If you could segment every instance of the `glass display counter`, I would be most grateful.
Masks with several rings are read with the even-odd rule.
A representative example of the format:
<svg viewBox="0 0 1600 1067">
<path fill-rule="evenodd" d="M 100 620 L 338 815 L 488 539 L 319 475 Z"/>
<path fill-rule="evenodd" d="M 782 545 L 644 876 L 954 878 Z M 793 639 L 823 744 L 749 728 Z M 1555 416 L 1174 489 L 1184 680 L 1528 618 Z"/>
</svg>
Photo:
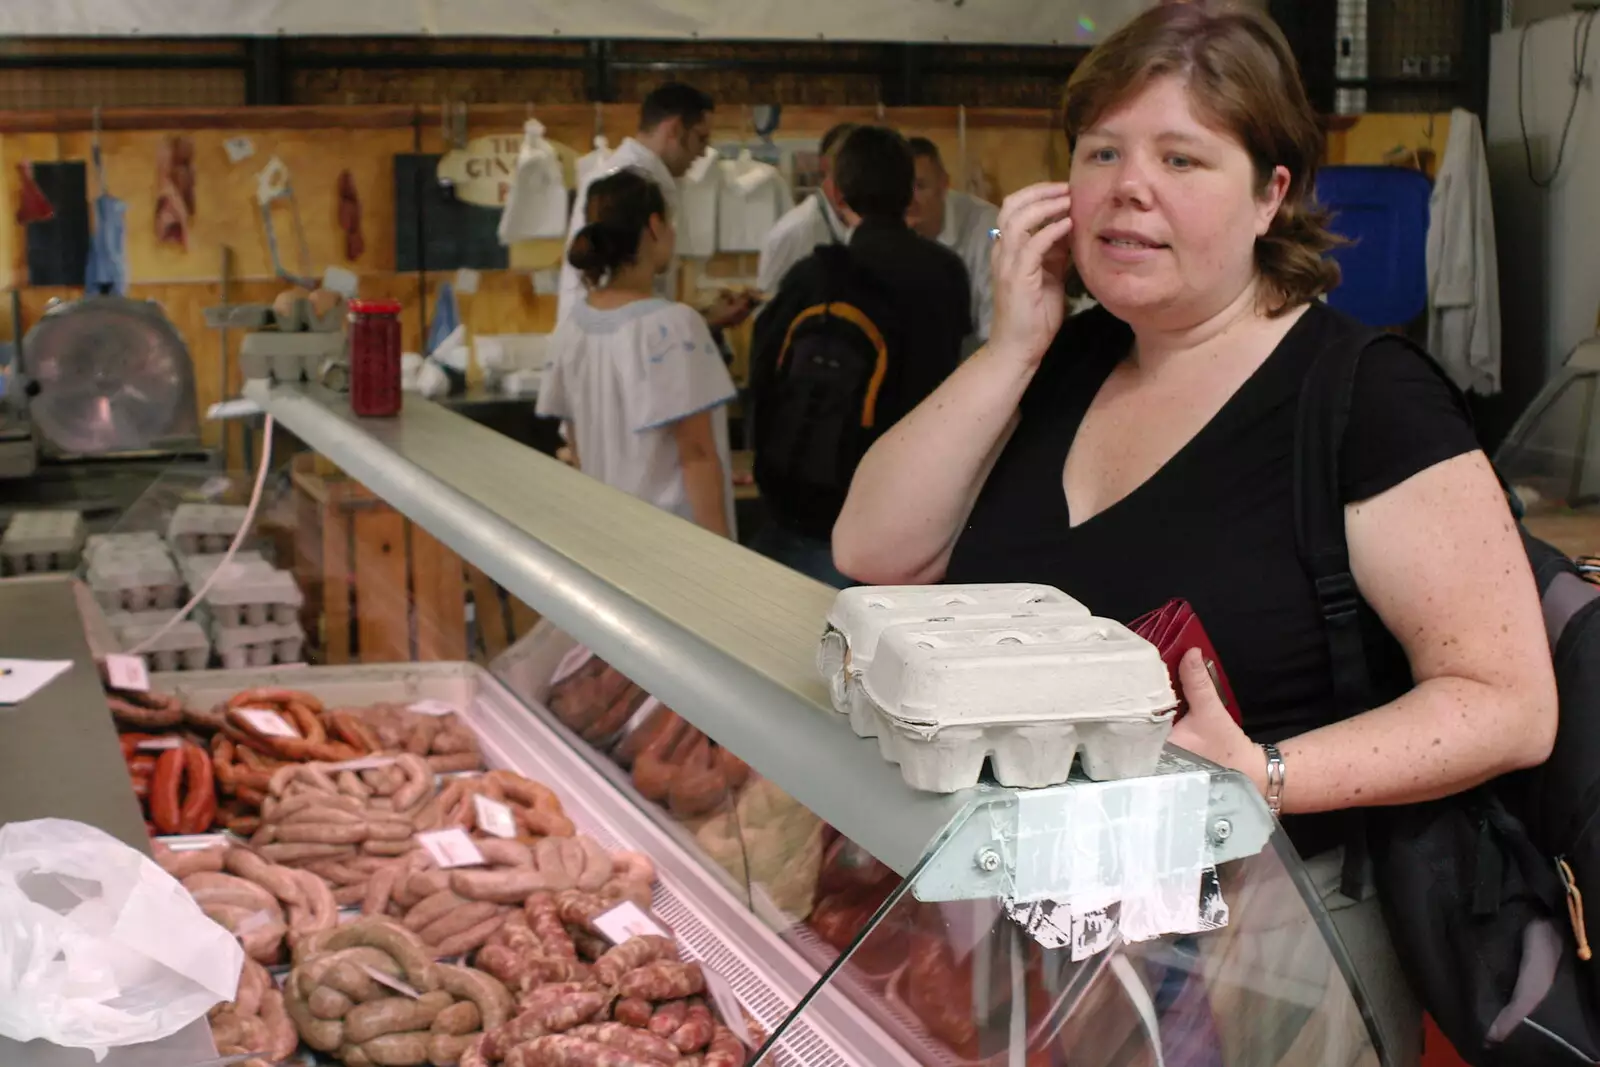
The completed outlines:
<svg viewBox="0 0 1600 1067">
<path fill-rule="evenodd" d="M 336 702 L 445 700 L 476 732 L 486 761 L 546 782 L 564 796 L 574 823 L 609 846 L 646 852 L 660 873 L 653 910 L 691 956 L 722 977 L 748 1024 L 752 1064 L 1208 1065 L 1246 1067 L 1387 1064 L 1370 1035 L 1347 959 L 1291 848 L 1246 778 L 1169 749 L 1151 777 L 1020 791 L 987 784 L 948 795 L 918 792 L 832 709 L 814 657 L 832 590 L 613 490 L 437 405 L 409 396 L 399 418 L 357 420 L 342 397 L 309 386 L 253 386 L 249 393 L 287 432 L 543 618 L 490 662 L 441 661 L 179 672 L 157 680 L 200 704 L 252 684 L 294 685 Z M 389 610 L 409 613 L 418 593 L 416 573 L 397 568 Z"/>
</svg>

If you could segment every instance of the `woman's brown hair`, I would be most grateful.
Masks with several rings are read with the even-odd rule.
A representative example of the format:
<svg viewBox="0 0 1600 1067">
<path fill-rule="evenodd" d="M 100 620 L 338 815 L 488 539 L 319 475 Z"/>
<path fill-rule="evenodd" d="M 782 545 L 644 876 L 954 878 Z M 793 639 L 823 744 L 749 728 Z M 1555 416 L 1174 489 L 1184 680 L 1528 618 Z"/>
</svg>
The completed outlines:
<svg viewBox="0 0 1600 1067">
<path fill-rule="evenodd" d="M 1166 2 L 1145 12 L 1096 47 L 1074 71 L 1066 86 L 1062 121 L 1071 149 L 1085 130 L 1157 79 L 1171 75 L 1185 80 L 1197 113 L 1208 123 L 1238 139 L 1252 159 L 1261 194 L 1277 165 L 1287 168 L 1291 183 L 1267 233 L 1255 242 L 1256 266 L 1272 294 L 1271 315 L 1281 314 L 1338 286 L 1340 268 L 1324 253 L 1343 242 L 1326 228 L 1328 214 L 1315 203 L 1315 173 L 1325 144 L 1322 129 L 1306 95 L 1288 43 L 1274 23 L 1258 13 L 1237 9 L 1214 10 L 1205 2 Z"/>
</svg>

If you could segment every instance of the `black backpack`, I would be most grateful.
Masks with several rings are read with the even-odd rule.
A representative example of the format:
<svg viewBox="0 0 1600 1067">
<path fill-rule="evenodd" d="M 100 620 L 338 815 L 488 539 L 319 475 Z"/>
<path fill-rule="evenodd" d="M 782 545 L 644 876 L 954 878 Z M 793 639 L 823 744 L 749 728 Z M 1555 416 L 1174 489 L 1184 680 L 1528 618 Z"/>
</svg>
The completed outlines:
<svg viewBox="0 0 1600 1067">
<path fill-rule="evenodd" d="M 1475 1067 L 1543 1067 L 1600 1062 L 1600 962 L 1589 962 L 1583 899 L 1600 900 L 1600 591 L 1584 581 L 1571 559 L 1522 530 L 1540 594 L 1559 688 L 1559 729 L 1554 751 L 1547 763 L 1435 802 L 1353 813 L 1345 867 L 1346 894 L 1376 889 L 1400 961 L 1420 1002 L 1463 1058 Z M 1339 489 L 1338 462 L 1360 356 L 1379 337 L 1397 339 L 1349 320 L 1341 336 L 1317 358 L 1300 392 L 1295 459 L 1295 522 L 1300 554 L 1315 585 L 1325 625 L 1336 691 L 1347 708 L 1365 709 L 1397 694 L 1378 694 L 1372 688 L 1370 628 L 1377 618 L 1361 599 L 1350 570 Z M 1413 345 L 1446 382 L 1450 381 L 1421 349 Z"/>
<path fill-rule="evenodd" d="M 845 245 L 822 245 L 812 255 L 814 262 L 801 265 L 786 276 L 779 300 L 800 310 L 787 322 L 769 320 L 770 310 L 758 320 L 752 359 L 758 370 L 753 390 L 754 476 L 766 505 L 784 525 L 814 537 L 828 538 L 862 456 L 885 428 L 877 415 L 880 393 L 894 371 L 898 347 L 892 301 L 872 275 L 856 263 Z"/>
</svg>

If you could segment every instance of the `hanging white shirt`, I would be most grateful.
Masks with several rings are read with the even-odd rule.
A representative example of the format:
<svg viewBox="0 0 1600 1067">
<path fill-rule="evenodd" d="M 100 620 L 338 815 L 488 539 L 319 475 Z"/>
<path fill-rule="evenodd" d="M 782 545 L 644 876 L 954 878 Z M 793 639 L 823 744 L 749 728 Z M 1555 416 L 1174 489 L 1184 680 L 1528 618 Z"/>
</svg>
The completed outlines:
<svg viewBox="0 0 1600 1067">
<path fill-rule="evenodd" d="M 551 337 L 537 401 L 537 413 L 571 422 L 581 470 L 603 482 L 693 522 L 673 425 L 691 415 L 711 411 L 717 452 L 723 470 L 726 516 L 730 532 L 735 530 L 727 408 L 736 390 L 702 316 L 689 306 L 660 299 L 640 300 L 616 309 L 598 310 L 585 300 L 577 304 Z"/>
<path fill-rule="evenodd" d="M 709 148 L 679 180 L 679 195 L 680 213 L 676 222 L 678 256 L 692 258 L 709 258 L 717 252 L 718 203 L 721 189 L 722 171 L 718 165 L 719 157 L 714 149 Z"/>
<path fill-rule="evenodd" d="M 676 219 L 678 212 L 677 183 L 660 157 L 633 137 L 629 137 L 611 154 L 606 165 L 593 173 L 587 182 L 580 184 L 574 201 L 566 238 L 566 248 L 570 249 L 573 238 L 586 222 L 585 215 L 588 188 L 595 180 L 621 169 L 633 166 L 644 171 L 661 187 L 670 218 Z M 581 274 L 567 262 L 564 249 L 561 263 L 557 318 L 558 324 L 563 321 L 575 305 L 583 301 L 587 294 Z M 675 260 L 665 272 L 655 278 L 655 291 L 664 298 L 671 298 L 677 291 L 678 266 Z"/>
<path fill-rule="evenodd" d="M 556 149 L 544 136 L 545 128 L 537 119 L 529 119 L 524 126 L 525 134 L 498 227 L 498 237 L 503 246 L 520 241 L 558 238 L 563 235 L 567 221 L 568 196 L 561 161 Z"/>
<path fill-rule="evenodd" d="M 582 189 L 607 168 L 613 152 L 606 137 L 601 135 L 594 138 L 592 150 L 578 159 L 575 168 L 577 186 Z"/>
<path fill-rule="evenodd" d="M 769 296 L 776 293 L 785 275 L 799 262 L 809 256 L 819 245 L 849 242 L 849 229 L 821 192 L 817 191 L 781 216 L 767 234 L 760 251 L 757 284 L 760 291 Z"/>
<path fill-rule="evenodd" d="M 997 225 L 998 207 L 964 192 L 948 191 L 946 195 L 944 220 L 938 241 L 958 254 L 967 268 L 972 298 L 971 312 L 977 341 L 987 341 L 992 317 L 992 290 L 990 270 L 991 239 L 988 232 Z"/>
<path fill-rule="evenodd" d="M 776 167 L 754 160 L 746 149 L 737 160 L 721 162 L 722 178 L 718 212 L 718 251 L 735 253 L 755 253 L 760 251 L 768 234 L 783 215 L 793 207 L 793 197 L 788 184 Z"/>
<path fill-rule="evenodd" d="M 1497 257 L 1492 204 L 1484 141 L 1476 114 L 1456 108 L 1451 112 L 1449 137 L 1430 200 L 1430 222 L 1425 245 L 1428 292 L 1428 348 L 1460 388 L 1488 395 L 1498 393 L 1501 386 L 1501 341 Z"/>
</svg>

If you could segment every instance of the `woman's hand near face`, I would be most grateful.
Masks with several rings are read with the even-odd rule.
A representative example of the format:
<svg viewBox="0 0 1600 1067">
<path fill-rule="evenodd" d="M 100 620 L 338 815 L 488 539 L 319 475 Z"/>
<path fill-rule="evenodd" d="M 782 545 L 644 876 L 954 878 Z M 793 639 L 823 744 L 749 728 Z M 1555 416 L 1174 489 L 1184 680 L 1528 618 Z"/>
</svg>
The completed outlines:
<svg viewBox="0 0 1600 1067">
<path fill-rule="evenodd" d="M 1068 238 L 1072 229 L 1070 188 L 1066 183 L 1040 183 L 1026 188 L 1005 199 L 996 224 L 1001 234 L 990 251 L 994 312 L 988 347 L 991 351 L 1030 367 L 1037 365 L 1062 325 L 1067 307 L 1065 284 L 1070 265 Z"/>
</svg>

